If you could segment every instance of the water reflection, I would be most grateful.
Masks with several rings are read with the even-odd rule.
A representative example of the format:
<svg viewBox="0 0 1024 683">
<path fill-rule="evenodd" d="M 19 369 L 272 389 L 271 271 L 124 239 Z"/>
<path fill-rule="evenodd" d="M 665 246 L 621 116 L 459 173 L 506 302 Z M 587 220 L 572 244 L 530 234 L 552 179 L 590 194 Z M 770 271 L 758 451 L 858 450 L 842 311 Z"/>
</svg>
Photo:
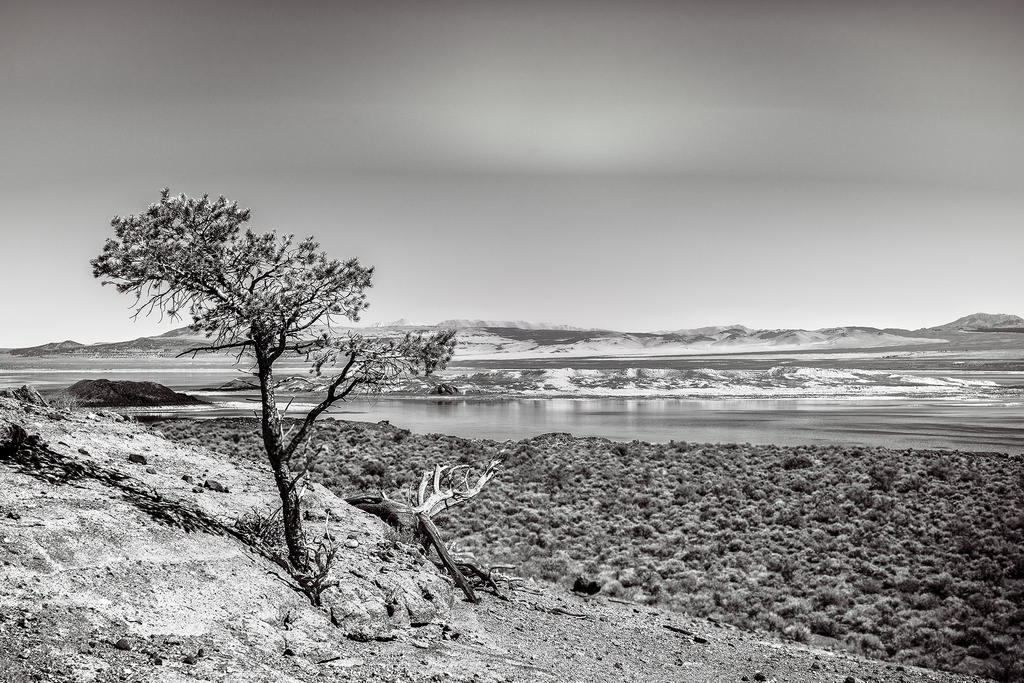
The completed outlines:
<svg viewBox="0 0 1024 683">
<path fill-rule="evenodd" d="M 372 403 L 351 403 L 335 413 L 342 418 L 372 421 L 386 420 L 416 432 L 438 432 L 473 438 L 521 439 L 549 432 L 569 432 L 579 436 L 594 436 L 620 440 L 764 443 L 787 445 L 836 443 L 887 446 L 895 448 L 950 448 L 1020 452 L 1024 449 L 1024 430 L 1018 420 L 1023 405 L 1013 402 L 998 405 L 955 402 L 890 399 L 874 401 L 778 400 L 585 399 L 527 399 L 504 401 L 419 401 L 382 399 Z"/>
</svg>

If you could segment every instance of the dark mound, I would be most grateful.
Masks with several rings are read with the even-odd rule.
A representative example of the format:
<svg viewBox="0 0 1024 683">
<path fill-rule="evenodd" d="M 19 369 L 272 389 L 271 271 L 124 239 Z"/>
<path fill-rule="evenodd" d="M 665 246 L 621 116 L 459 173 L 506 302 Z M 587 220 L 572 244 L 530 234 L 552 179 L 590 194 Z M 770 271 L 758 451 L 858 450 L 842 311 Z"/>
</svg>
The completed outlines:
<svg viewBox="0 0 1024 683">
<path fill-rule="evenodd" d="M 83 405 L 91 407 L 145 407 L 206 404 L 206 402 L 185 394 L 175 392 L 167 387 L 153 382 L 114 381 L 103 379 L 97 380 L 82 380 L 70 386 L 66 392 L 81 401 Z"/>
<path fill-rule="evenodd" d="M 240 391 L 259 390 L 260 386 L 255 380 L 244 378 L 236 378 L 216 388 L 215 391 Z"/>
</svg>

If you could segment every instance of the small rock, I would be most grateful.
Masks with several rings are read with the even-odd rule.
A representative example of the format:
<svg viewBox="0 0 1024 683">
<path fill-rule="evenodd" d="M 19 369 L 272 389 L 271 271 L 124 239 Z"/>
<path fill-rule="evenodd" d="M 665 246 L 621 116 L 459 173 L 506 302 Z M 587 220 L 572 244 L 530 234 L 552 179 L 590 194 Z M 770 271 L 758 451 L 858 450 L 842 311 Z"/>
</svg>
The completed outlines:
<svg viewBox="0 0 1024 683">
<path fill-rule="evenodd" d="M 204 487 L 213 491 L 223 493 L 228 493 L 229 489 L 224 485 L 218 481 L 213 479 L 207 479 L 204 484 Z"/>
<path fill-rule="evenodd" d="M 360 547 L 359 546 L 359 542 L 353 539 L 350 539 L 345 542 L 345 546 L 352 549 Z"/>
<path fill-rule="evenodd" d="M 192 484 L 194 484 L 194 479 L 191 475 L 185 474 L 186 475 L 182 475 L 181 479 L 187 483 Z"/>
<path fill-rule="evenodd" d="M 144 465 L 148 464 L 147 459 L 142 454 L 133 453 L 128 456 L 127 460 L 132 463 Z"/>
<path fill-rule="evenodd" d="M 699 644 L 706 644 L 709 642 L 707 639 L 697 635 L 694 635 L 692 638 L 693 642 Z"/>
<path fill-rule="evenodd" d="M 149 466 L 144 470 L 148 473 L 152 474 L 156 474 L 157 470 L 153 467 Z"/>
<path fill-rule="evenodd" d="M 198 486 L 194 486 L 192 490 L 193 492 L 197 493 L 201 493 L 205 490 L 202 487 Z"/>
<path fill-rule="evenodd" d="M 90 454 L 88 450 L 83 447 L 81 447 L 77 449 L 79 454 L 85 455 L 89 455 Z"/>
<path fill-rule="evenodd" d="M 286 656 L 295 656 L 295 652 L 290 648 L 285 648 L 284 652 L 283 650 L 283 655 Z"/>
<path fill-rule="evenodd" d="M 853 676 L 848 676 L 844 679 L 844 683 L 861 683 Z"/>
<path fill-rule="evenodd" d="M 131 646 L 128 640 L 124 638 L 120 638 L 114 645 L 116 649 L 124 651 L 131 651 Z"/>
<path fill-rule="evenodd" d="M 193 665 L 198 662 L 197 658 L 191 655 L 186 655 L 182 660 L 182 662 L 189 665 Z"/>
<path fill-rule="evenodd" d="M 766 675 L 762 672 L 758 672 L 754 674 L 753 679 L 756 681 L 766 681 L 767 679 Z"/>
<path fill-rule="evenodd" d="M 601 590 L 601 586 L 597 581 L 588 579 L 582 576 L 578 576 L 575 580 L 571 591 L 586 595 L 595 595 Z"/>
</svg>

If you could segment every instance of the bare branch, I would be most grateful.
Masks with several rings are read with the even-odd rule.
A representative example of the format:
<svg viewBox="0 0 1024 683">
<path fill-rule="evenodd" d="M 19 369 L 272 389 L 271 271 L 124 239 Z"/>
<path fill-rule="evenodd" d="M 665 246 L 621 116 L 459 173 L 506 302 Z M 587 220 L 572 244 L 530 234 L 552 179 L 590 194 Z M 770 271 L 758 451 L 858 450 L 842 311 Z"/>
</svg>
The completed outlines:
<svg viewBox="0 0 1024 683">
<path fill-rule="evenodd" d="M 494 459 L 473 485 L 469 484 L 468 478 L 469 466 L 457 466 L 449 468 L 442 466 L 435 466 L 432 474 L 425 474 L 420 483 L 417 499 L 417 505 L 412 509 L 417 513 L 422 513 L 431 518 L 478 495 L 486 484 L 495 476 L 502 460 Z M 433 492 L 426 496 L 427 484 L 432 481 Z M 446 482 L 448 487 L 442 487 L 442 482 Z M 456 479 L 461 475 L 461 480 Z"/>
<path fill-rule="evenodd" d="M 234 348 L 238 348 L 243 350 L 247 347 L 253 345 L 252 340 L 245 340 L 245 341 L 227 344 L 223 344 L 200 347 L 194 347 L 186 350 L 174 356 L 177 358 L 192 354 L 193 358 L 200 352 L 212 352 Z"/>
</svg>

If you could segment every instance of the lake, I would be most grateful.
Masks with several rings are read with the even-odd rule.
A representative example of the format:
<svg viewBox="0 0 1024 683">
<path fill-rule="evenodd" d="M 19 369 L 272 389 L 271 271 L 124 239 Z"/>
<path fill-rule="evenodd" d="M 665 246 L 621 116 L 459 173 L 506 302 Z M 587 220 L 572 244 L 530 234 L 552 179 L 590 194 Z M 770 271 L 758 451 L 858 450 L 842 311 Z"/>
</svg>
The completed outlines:
<svg viewBox="0 0 1024 683">
<path fill-rule="evenodd" d="M 339 418 L 375 422 L 384 420 L 419 433 L 437 432 L 472 438 L 521 439 L 552 431 L 622 440 L 712 442 L 792 445 L 813 444 L 875 445 L 896 448 L 936 448 L 1024 453 L 1024 401 L 1020 373 L 960 373 L 961 376 L 995 383 L 982 393 L 972 390 L 953 395 L 786 398 L 575 398 L 551 397 L 498 399 L 402 397 L 352 401 L 334 406 L 328 415 Z M 37 359 L 22 359 L 0 354 L 0 387 L 30 383 L 44 390 L 66 386 L 84 377 L 156 381 L 183 392 L 216 386 L 241 375 L 236 371 L 211 362 L 195 362 L 184 366 L 178 361 L 141 366 L 133 359 L 86 364 L 72 360 L 40 369 Z M 200 391 L 199 396 L 216 404 L 212 408 L 159 411 L 160 415 L 192 415 L 197 417 L 250 416 L 259 407 L 253 394 Z M 313 395 L 297 394 L 291 412 L 307 409 L 314 399 Z"/>
<path fill-rule="evenodd" d="M 816 444 L 873 445 L 893 448 L 946 449 L 1024 453 L 1023 402 L 967 402 L 956 400 L 914 400 L 895 398 L 856 401 L 823 399 L 774 400 L 590 399 L 549 398 L 496 400 L 401 398 L 383 398 L 373 401 L 361 399 L 334 406 L 326 415 L 340 419 L 374 422 L 384 420 L 417 433 L 441 433 L 472 438 L 516 440 L 550 432 L 569 432 L 576 436 L 594 436 L 625 441 L 636 439 L 654 442 L 680 441 L 793 445 Z M 253 416 L 259 401 L 235 395 L 213 409 L 148 411 L 148 415 L 166 417 L 191 415 L 197 417 Z M 289 414 L 297 415 L 309 407 L 300 396 Z"/>
</svg>

